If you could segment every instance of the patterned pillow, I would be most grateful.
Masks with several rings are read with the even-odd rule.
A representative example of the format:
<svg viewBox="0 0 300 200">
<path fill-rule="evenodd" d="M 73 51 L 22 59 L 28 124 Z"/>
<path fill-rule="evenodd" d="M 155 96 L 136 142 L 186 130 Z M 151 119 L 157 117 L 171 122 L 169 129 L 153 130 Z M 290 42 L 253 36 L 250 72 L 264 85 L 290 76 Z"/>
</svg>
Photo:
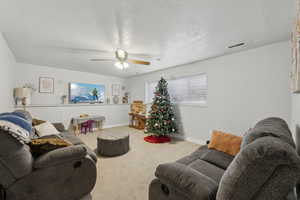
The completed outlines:
<svg viewBox="0 0 300 200">
<path fill-rule="evenodd" d="M 33 126 L 37 126 L 46 122 L 47 121 L 37 119 L 35 118 L 32 119 L 32 124 Z"/>
<path fill-rule="evenodd" d="M 53 135 L 51 136 L 47 136 L 36 139 L 31 140 L 29 144 L 28 145 L 30 146 L 32 155 L 35 157 L 41 156 L 42 155 L 48 152 L 52 151 L 56 149 L 72 146 L 72 144 L 64 140 L 58 136 Z"/>
</svg>

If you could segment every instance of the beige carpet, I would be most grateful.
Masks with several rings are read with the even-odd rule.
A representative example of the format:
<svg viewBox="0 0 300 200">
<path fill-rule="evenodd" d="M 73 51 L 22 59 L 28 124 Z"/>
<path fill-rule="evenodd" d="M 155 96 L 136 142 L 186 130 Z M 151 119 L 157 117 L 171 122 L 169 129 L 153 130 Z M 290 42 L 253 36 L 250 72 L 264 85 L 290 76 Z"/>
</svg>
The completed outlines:
<svg viewBox="0 0 300 200">
<path fill-rule="evenodd" d="M 149 184 L 154 177 L 154 172 L 158 164 L 176 160 L 192 152 L 197 149 L 199 145 L 184 141 L 174 141 L 168 144 L 152 144 L 144 142 L 143 139 L 144 135 L 142 131 L 126 127 L 117 127 L 119 128 L 106 129 L 103 131 L 118 132 L 126 132 L 130 134 L 130 150 L 127 154 L 117 157 L 108 158 L 100 157 L 97 164 L 98 174 L 96 186 L 92 192 L 92 200 L 148 200 L 148 188 Z M 80 138 L 89 146 L 94 149 L 96 149 L 97 143 L 97 136 L 99 132 L 91 133 L 85 135 L 80 135 Z M 83 199 L 91 199 L 87 197 Z"/>
</svg>

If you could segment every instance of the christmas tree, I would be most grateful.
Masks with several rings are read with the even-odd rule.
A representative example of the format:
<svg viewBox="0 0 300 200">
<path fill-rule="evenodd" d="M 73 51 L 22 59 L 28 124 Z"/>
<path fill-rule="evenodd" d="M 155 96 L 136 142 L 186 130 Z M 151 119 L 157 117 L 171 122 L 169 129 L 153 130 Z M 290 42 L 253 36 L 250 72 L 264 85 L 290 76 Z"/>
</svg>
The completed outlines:
<svg viewBox="0 0 300 200">
<path fill-rule="evenodd" d="M 177 132 L 177 128 L 176 126 L 174 109 L 172 104 L 170 100 L 170 98 L 167 87 L 168 85 L 167 81 L 163 78 L 161 78 L 156 87 L 154 94 L 153 102 L 147 120 L 146 124 L 145 133 L 153 135 L 157 137 L 163 137 Z"/>
</svg>

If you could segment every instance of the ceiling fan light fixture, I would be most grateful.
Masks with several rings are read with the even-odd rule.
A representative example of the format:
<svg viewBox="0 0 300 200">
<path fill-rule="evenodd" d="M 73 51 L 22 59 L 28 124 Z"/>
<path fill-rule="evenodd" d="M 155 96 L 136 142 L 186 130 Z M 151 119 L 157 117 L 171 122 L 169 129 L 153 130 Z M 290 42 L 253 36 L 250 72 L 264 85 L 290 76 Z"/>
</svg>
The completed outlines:
<svg viewBox="0 0 300 200">
<path fill-rule="evenodd" d="M 119 69 L 123 70 L 129 67 L 129 64 L 125 62 L 119 62 L 119 61 L 115 63 L 115 66 Z"/>
<path fill-rule="evenodd" d="M 116 52 L 116 56 L 119 60 L 124 61 L 127 59 L 128 55 L 129 54 L 125 51 L 121 49 L 117 49 Z"/>
</svg>

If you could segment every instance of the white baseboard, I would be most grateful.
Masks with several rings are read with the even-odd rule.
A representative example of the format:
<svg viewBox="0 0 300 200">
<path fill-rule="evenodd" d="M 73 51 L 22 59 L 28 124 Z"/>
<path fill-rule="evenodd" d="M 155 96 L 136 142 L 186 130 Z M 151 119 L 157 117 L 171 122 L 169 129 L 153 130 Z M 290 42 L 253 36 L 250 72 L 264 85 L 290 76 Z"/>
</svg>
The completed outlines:
<svg viewBox="0 0 300 200">
<path fill-rule="evenodd" d="M 176 135 L 172 136 L 172 137 L 176 138 L 190 142 L 197 144 L 204 145 L 206 144 L 206 141 L 201 140 L 190 137 L 186 137 L 182 135 Z M 122 124 L 107 125 L 103 126 L 103 129 L 114 128 L 114 127 L 129 126 L 129 124 L 127 123 L 120 123 Z"/>
<path fill-rule="evenodd" d="M 129 124 L 127 123 L 123 123 L 119 124 L 109 125 L 104 125 L 103 128 L 104 129 L 117 127 L 124 126 L 129 126 Z"/>
<path fill-rule="evenodd" d="M 186 137 L 182 135 L 176 135 L 172 137 L 176 138 L 190 142 L 197 144 L 204 145 L 206 144 L 206 141 L 201 140 L 190 137 Z"/>
<path fill-rule="evenodd" d="M 206 141 L 201 140 L 189 137 L 188 137 L 186 138 L 185 139 L 185 140 L 196 144 L 205 145 L 206 143 Z"/>
</svg>

